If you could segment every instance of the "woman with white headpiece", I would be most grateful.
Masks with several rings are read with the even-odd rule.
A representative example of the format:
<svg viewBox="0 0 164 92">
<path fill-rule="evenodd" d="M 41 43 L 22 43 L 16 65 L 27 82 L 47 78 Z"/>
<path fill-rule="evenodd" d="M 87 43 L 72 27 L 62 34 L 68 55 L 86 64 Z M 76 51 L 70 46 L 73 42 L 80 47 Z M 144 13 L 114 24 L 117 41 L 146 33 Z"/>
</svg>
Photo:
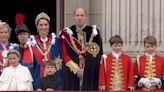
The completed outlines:
<svg viewBox="0 0 164 92">
<path fill-rule="evenodd" d="M 9 25 L 5 22 L 0 21 L 0 58 L 1 56 L 0 61 L 0 72 L 2 72 L 3 68 L 7 66 L 8 66 L 7 57 L 7 53 L 9 49 L 18 49 L 18 45 L 16 44 L 9 43 L 10 36 L 11 32 L 11 29 Z"/>
<path fill-rule="evenodd" d="M 45 62 L 49 62 L 47 61 L 52 60 L 58 61 L 57 63 L 56 61 L 57 68 L 57 72 L 56 74 L 60 77 L 62 77 L 61 66 L 62 62 L 61 57 L 61 50 L 59 38 L 54 34 L 56 33 L 53 33 L 49 34 L 50 22 L 50 18 L 46 13 L 42 12 L 38 14 L 35 20 L 35 24 L 37 29 L 38 35 L 31 36 L 30 39 L 31 39 L 30 44 L 32 47 L 32 48 L 34 55 L 39 62 L 40 66 L 40 73 L 41 79 L 44 75 L 44 67 L 43 67 Z M 56 59 L 61 59 L 59 60 L 55 60 Z"/>
</svg>

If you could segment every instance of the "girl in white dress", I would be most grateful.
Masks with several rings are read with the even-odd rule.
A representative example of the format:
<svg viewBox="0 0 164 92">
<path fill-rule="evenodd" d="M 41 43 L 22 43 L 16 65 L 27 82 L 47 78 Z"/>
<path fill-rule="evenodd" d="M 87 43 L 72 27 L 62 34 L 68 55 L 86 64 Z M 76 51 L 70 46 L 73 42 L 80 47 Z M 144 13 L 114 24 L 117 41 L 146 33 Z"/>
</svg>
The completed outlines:
<svg viewBox="0 0 164 92">
<path fill-rule="evenodd" d="M 0 91 L 10 91 L 8 90 L 13 91 L 32 91 L 33 89 L 32 83 L 33 81 L 32 77 L 30 73 L 30 72 L 27 67 L 23 66 L 20 64 L 19 63 L 20 55 L 18 51 L 12 49 L 11 51 L 10 49 L 7 55 L 7 58 L 9 62 L 10 66 L 6 67 L 2 73 L 0 77 Z"/>
</svg>

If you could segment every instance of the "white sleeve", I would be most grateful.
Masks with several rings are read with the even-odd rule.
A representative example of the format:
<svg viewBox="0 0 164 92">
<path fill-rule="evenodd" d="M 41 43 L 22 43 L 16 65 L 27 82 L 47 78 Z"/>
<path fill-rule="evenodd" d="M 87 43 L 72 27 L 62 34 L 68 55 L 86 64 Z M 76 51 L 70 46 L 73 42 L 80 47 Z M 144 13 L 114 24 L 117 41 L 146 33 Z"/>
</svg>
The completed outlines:
<svg viewBox="0 0 164 92">
<path fill-rule="evenodd" d="M 32 86 L 33 79 L 30 72 L 28 68 L 26 68 L 27 72 L 27 75 L 28 79 L 26 85 L 28 86 L 27 89 L 28 91 L 32 91 L 33 89 L 33 84 Z"/>
<path fill-rule="evenodd" d="M 28 76 L 27 74 L 28 80 L 32 82 L 33 80 L 32 76 L 28 68 L 26 68 L 27 72 Z"/>
<path fill-rule="evenodd" d="M 22 78 L 24 79 L 19 78 L 21 79 L 17 82 L 19 82 L 17 86 L 18 86 L 18 90 L 20 90 L 25 91 L 25 90 L 29 91 L 33 90 L 33 85 L 32 84 L 33 80 L 30 72 L 28 68 L 26 67 L 24 67 L 21 69 L 25 71 L 24 72 L 23 74 L 22 72 L 23 76 Z M 23 68 L 24 68 L 25 69 L 23 69 Z"/>
<path fill-rule="evenodd" d="M 7 77 L 8 74 L 6 73 L 9 73 L 8 68 L 5 68 L 1 74 L 0 77 L 0 82 L 7 82 L 5 81 L 10 79 L 6 79 L 11 77 Z"/>
<path fill-rule="evenodd" d="M 28 83 L 24 83 L 29 86 L 25 86 L 27 87 L 26 91 L 33 91 L 33 85 L 31 81 L 26 82 Z"/>
<path fill-rule="evenodd" d="M 33 91 L 33 87 L 32 82 L 28 81 L 26 82 L 24 82 L 17 84 L 17 87 L 18 91 Z"/>
<path fill-rule="evenodd" d="M 8 88 L 11 81 L 11 76 L 8 76 L 10 72 L 8 68 L 5 68 L 2 73 L 0 77 L 0 91 L 6 91 Z M 10 75 L 11 75 L 11 74 L 10 73 Z"/>
</svg>

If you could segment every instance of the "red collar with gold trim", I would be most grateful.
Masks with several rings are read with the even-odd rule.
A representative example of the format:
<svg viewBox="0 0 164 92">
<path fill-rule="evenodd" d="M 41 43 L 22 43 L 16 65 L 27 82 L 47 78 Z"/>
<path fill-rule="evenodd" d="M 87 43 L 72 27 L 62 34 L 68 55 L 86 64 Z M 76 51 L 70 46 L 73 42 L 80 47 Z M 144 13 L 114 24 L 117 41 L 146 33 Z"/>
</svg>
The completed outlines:
<svg viewBox="0 0 164 92">
<path fill-rule="evenodd" d="M 66 41 L 73 50 L 78 54 L 83 56 L 84 58 L 85 56 L 85 52 L 80 53 L 76 50 L 71 41 L 73 40 L 74 42 L 74 44 L 77 48 L 78 49 L 81 51 L 82 51 L 82 46 L 78 41 L 77 39 L 76 39 L 65 31 L 62 31 L 60 35 L 61 38 L 65 40 L 66 40 Z M 71 37 L 72 37 L 72 38 L 71 39 Z"/>
</svg>

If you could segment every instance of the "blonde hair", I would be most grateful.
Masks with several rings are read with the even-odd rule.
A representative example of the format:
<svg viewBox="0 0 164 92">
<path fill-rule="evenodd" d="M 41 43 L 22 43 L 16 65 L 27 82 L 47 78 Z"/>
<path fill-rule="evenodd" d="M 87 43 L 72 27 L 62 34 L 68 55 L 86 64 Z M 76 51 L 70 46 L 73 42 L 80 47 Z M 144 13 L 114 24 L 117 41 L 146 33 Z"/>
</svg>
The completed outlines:
<svg viewBox="0 0 164 92">
<path fill-rule="evenodd" d="M 11 30 L 12 30 L 8 23 L 4 22 L 3 23 L 0 19 L 0 30 L 5 27 L 8 29 L 9 32 L 9 36 L 11 34 Z"/>
</svg>

